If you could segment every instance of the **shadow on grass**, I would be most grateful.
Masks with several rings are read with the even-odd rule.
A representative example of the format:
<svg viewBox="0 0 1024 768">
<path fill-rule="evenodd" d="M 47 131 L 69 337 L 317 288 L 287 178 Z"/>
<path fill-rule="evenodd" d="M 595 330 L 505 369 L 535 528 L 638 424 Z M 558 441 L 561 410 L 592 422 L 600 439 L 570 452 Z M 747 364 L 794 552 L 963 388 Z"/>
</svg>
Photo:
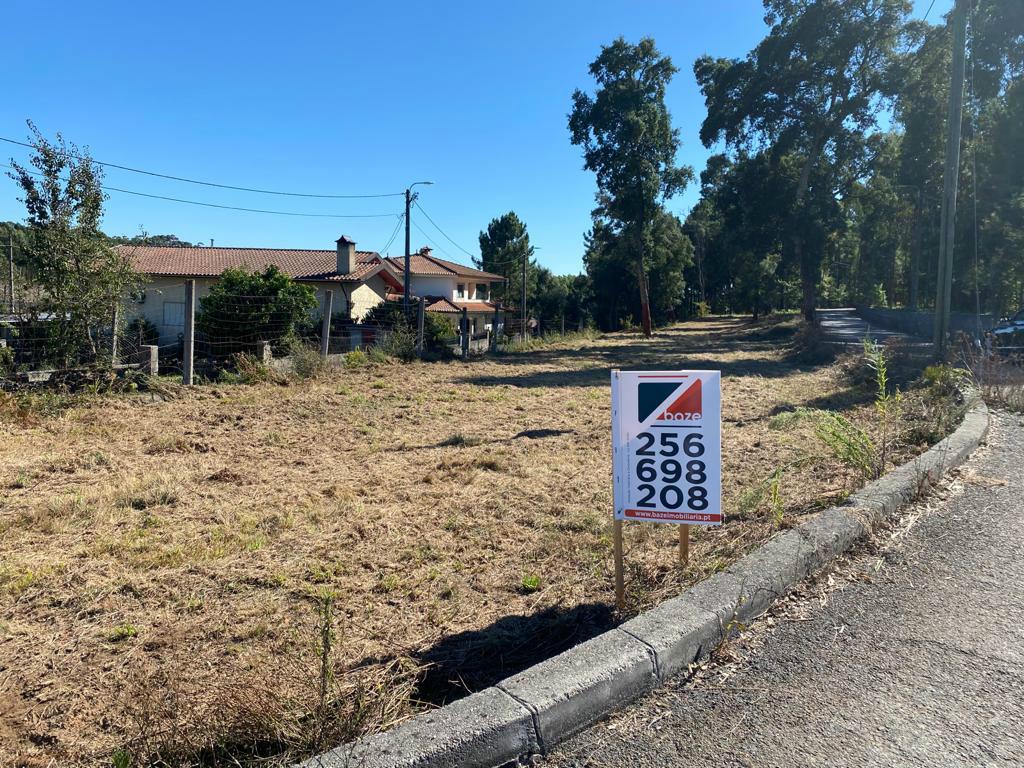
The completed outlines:
<svg viewBox="0 0 1024 768">
<path fill-rule="evenodd" d="M 612 606 L 600 603 L 590 603 L 568 608 L 554 606 L 528 616 L 518 615 L 504 617 L 483 629 L 456 634 L 442 640 L 415 658 L 427 668 L 417 692 L 421 701 L 441 705 L 492 685 L 535 664 L 552 657 L 615 626 Z"/>
</svg>

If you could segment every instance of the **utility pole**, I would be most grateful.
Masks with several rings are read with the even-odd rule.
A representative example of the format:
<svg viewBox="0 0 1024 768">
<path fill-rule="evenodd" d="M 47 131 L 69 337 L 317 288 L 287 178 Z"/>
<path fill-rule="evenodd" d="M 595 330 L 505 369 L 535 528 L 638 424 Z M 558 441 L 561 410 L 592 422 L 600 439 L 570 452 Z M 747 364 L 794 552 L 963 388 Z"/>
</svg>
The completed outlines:
<svg viewBox="0 0 1024 768">
<path fill-rule="evenodd" d="M 15 312 L 14 276 L 13 240 L 13 234 L 9 232 L 8 245 L 8 259 L 9 263 L 8 278 L 8 294 L 9 312 L 13 315 Z"/>
<path fill-rule="evenodd" d="M 405 315 L 408 319 L 410 310 L 410 281 L 411 277 L 410 262 L 410 238 L 411 234 L 410 229 L 410 214 L 412 202 L 416 200 L 417 194 L 412 192 L 412 187 L 419 185 L 432 185 L 433 181 L 422 181 L 411 184 L 405 191 L 405 242 L 403 304 Z"/>
<path fill-rule="evenodd" d="M 408 317 L 410 306 L 410 213 L 412 199 L 411 188 L 405 189 L 405 238 L 403 292 L 403 306 L 406 317 Z"/>
<path fill-rule="evenodd" d="M 524 253 L 522 268 L 522 305 L 521 332 L 523 341 L 526 341 L 527 323 L 527 265 L 529 257 L 529 248 Z"/>
<path fill-rule="evenodd" d="M 936 357 L 941 359 L 945 355 L 950 322 L 951 295 L 960 148 L 965 77 L 965 48 L 966 44 L 967 0 L 956 0 L 953 12 L 953 41 L 950 94 L 947 124 L 947 138 L 943 196 L 941 211 L 940 244 L 934 329 L 934 352 Z"/>
</svg>

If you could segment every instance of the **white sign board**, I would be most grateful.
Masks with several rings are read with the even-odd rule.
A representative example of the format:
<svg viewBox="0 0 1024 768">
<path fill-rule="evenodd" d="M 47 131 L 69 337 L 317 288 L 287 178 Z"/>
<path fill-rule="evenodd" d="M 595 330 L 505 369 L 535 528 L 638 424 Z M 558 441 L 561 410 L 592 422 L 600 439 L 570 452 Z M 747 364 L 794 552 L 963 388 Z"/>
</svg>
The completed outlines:
<svg viewBox="0 0 1024 768">
<path fill-rule="evenodd" d="M 699 525 L 720 525 L 722 520 L 721 499 L 721 460 L 720 371 L 612 371 L 612 430 L 615 519 Z"/>
</svg>

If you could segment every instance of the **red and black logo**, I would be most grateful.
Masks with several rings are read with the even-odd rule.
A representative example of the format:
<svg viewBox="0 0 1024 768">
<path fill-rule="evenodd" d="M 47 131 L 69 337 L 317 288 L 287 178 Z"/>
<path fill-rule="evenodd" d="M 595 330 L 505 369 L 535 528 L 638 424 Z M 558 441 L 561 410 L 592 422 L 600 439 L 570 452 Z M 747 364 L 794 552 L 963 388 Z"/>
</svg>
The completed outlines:
<svg viewBox="0 0 1024 768">
<path fill-rule="evenodd" d="M 702 416 L 702 388 L 700 378 L 691 382 L 647 382 L 638 384 L 638 420 L 643 424 L 653 413 L 657 412 L 656 421 L 699 421 Z"/>
</svg>

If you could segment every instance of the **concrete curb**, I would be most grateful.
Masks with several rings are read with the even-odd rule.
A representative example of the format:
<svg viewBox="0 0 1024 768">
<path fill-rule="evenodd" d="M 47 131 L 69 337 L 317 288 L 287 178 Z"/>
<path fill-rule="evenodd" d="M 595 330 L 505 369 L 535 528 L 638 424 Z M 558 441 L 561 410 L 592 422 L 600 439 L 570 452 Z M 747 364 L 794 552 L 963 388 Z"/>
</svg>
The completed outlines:
<svg viewBox="0 0 1024 768">
<path fill-rule="evenodd" d="M 728 568 L 624 624 L 515 675 L 490 688 L 417 717 L 385 733 L 374 735 L 306 761 L 300 768 L 340 768 L 346 766 L 369 768 L 486 768 L 524 761 L 574 734 L 710 653 L 729 633 L 737 631 L 811 573 L 823 567 L 907 503 L 936 483 L 946 471 L 963 463 L 986 437 L 990 419 L 984 402 L 977 400 L 967 413 L 959 429 L 925 453 L 853 494 L 843 506 L 828 509 L 804 524 L 776 536 Z"/>
</svg>

